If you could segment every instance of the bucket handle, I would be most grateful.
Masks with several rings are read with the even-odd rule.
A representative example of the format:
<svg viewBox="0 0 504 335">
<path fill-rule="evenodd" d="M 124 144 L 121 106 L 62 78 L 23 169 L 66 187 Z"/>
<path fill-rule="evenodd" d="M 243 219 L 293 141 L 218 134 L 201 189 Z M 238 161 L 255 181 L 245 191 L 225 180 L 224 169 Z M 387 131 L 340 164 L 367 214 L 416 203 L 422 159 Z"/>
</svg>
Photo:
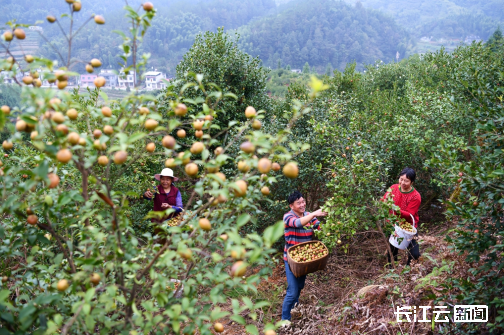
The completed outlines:
<svg viewBox="0 0 504 335">
<path fill-rule="evenodd" d="M 415 225 L 415 220 L 414 216 L 410 213 L 410 215 L 412 219 L 413 223 L 413 228 Z M 395 211 L 392 212 L 395 214 Z"/>
</svg>

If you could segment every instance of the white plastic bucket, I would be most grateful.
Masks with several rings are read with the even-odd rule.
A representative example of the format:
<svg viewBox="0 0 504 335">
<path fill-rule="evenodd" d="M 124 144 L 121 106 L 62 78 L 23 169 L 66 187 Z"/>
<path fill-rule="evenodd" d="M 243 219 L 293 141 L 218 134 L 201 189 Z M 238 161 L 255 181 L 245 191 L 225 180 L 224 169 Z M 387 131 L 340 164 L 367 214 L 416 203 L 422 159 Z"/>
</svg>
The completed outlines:
<svg viewBox="0 0 504 335">
<path fill-rule="evenodd" d="M 404 230 L 395 224 L 395 232 L 391 234 L 390 238 L 389 239 L 389 243 L 395 247 L 401 250 L 406 250 L 409 245 L 413 239 L 417 232 L 417 229 L 414 227 L 415 223 L 414 217 L 410 214 L 412 218 L 413 222 L 413 232 L 409 232 Z"/>
<path fill-rule="evenodd" d="M 181 298 L 183 294 L 184 288 L 184 286 L 180 280 L 174 279 L 170 279 L 170 282 L 177 283 L 178 283 L 180 287 L 178 289 L 176 288 L 172 290 L 175 292 L 176 292 L 175 297 L 176 298 Z M 168 285 L 167 288 L 168 290 Z M 171 291 L 171 288 L 170 289 Z"/>
</svg>

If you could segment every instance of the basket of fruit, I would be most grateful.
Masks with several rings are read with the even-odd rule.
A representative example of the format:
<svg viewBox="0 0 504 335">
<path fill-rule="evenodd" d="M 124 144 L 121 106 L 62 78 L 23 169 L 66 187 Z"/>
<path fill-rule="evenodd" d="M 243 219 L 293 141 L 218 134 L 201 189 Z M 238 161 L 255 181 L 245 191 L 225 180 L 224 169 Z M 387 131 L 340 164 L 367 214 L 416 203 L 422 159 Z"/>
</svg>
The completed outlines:
<svg viewBox="0 0 504 335">
<path fill-rule="evenodd" d="M 183 219 L 182 215 L 179 214 L 165 221 L 168 225 L 168 226 L 173 227 L 180 225 L 182 223 Z"/>
<path fill-rule="evenodd" d="M 303 242 L 291 247 L 287 251 L 287 257 L 289 266 L 291 271 L 295 277 L 298 277 L 321 270 L 325 269 L 329 256 L 329 252 L 326 246 L 321 241 L 309 241 L 307 242 Z"/>
<path fill-rule="evenodd" d="M 175 214 L 175 216 L 167 220 L 165 220 L 165 222 L 169 227 L 173 227 L 181 225 L 182 223 L 190 217 L 193 215 L 192 211 L 185 211 L 183 210 L 182 212 L 178 213 Z"/>
<path fill-rule="evenodd" d="M 407 248 L 414 237 L 417 233 L 417 229 L 414 226 L 414 219 L 412 215 L 413 220 L 413 224 L 406 222 L 401 222 L 395 225 L 395 231 L 391 235 L 389 239 L 389 243 L 399 249 L 403 250 L 407 249 Z"/>
</svg>

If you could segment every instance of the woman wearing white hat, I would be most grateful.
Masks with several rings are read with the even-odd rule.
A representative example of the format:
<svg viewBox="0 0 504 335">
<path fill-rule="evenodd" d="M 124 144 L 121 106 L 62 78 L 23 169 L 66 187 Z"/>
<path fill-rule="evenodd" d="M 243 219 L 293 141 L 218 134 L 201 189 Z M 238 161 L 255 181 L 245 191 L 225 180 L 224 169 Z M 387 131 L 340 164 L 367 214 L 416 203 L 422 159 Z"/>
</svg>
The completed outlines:
<svg viewBox="0 0 504 335">
<path fill-rule="evenodd" d="M 172 169 L 164 168 L 161 173 L 154 176 L 161 183 L 158 186 L 158 191 L 155 195 L 148 189 L 144 194 L 144 198 L 151 200 L 154 196 L 154 211 L 164 211 L 170 208 L 174 209 L 175 213 L 158 220 L 153 218 L 152 222 L 162 222 L 182 212 L 183 208 L 182 198 L 179 189 L 174 186 L 173 182 L 178 180 L 178 178 L 174 177 Z"/>
</svg>

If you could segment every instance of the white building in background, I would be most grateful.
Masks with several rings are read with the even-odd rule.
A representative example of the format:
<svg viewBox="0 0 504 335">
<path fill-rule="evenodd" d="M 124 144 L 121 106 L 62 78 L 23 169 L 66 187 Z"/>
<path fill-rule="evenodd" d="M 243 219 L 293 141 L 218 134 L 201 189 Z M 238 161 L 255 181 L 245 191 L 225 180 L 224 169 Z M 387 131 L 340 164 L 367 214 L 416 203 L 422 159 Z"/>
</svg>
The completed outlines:
<svg viewBox="0 0 504 335">
<path fill-rule="evenodd" d="M 105 87 L 108 88 L 116 88 L 118 85 L 118 75 L 114 73 L 114 70 L 110 69 L 102 69 L 99 74 L 99 76 L 105 77 L 106 81 Z"/>
<path fill-rule="evenodd" d="M 146 90 L 150 91 L 153 90 L 157 90 L 166 88 L 166 84 L 163 80 L 163 79 L 167 79 L 165 74 L 161 72 L 157 71 L 150 71 L 145 73 L 145 86 Z"/>
<path fill-rule="evenodd" d="M 39 32 L 43 33 L 43 28 L 39 26 L 29 26 L 28 29 L 35 31 L 39 31 Z"/>
<path fill-rule="evenodd" d="M 129 87 L 130 89 L 135 87 L 136 77 L 136 72 L 132 70 L 128 72 L 130 73 L 129 74 L 125 76 L 123 71 L 121 70 L 120 74 L 118 77 L 118 86 L 116 86 L 120 89 L 126 89 Z"/>
<path fill-rule="evenodd" d="M 2 76 L 3 82 L 5 84 L 17 84 L 14 78 L 6 76 Z M 18 73 L 15 77 L 20 84 L 22 81 L 23 75 L 22 73 Z"/>
</svg>

